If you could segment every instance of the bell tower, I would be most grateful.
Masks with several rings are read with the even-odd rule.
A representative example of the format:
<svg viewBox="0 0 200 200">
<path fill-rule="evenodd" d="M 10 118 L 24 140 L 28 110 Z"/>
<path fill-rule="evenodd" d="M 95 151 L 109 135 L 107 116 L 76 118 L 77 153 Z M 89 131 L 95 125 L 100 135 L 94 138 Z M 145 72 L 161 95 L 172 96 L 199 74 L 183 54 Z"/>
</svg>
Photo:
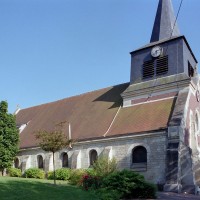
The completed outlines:
<svg viewBox="0 0 200 200">
<path fill-rule="evenodd" d="M 151 36 L 150 43 L 142 47 L 131 52 L 131 63 L 130 84 L 126 91 L 122 94 L 124 106 L 130 106 L 135 104 L 133 103 L 140 101 L 139 99 L 151 100 L 150 97 L 173 92 L 178 92 L 182 88 L 189 84 L 191 78 L 194 77 L 197 72 L 197 61 L 185 37 L 181 35 L 178 26 L 176 22 L 171 0 L 159 0 L 159 2 Z"/>
<path fill-rule="evenodd" d="M 197 136 L 192 129 L 194 122 L 194 116 L 200 112 L 199 96 L 200 80 L 198 75 L 197 64 L 198 63 L 184 35 L 181 35 L 177 24 L 173 9 L 171 0 L 159 0 L 157 11 L 150 40 L 148 44 L 131 52 L 131 63 L 130 84 L 126 90 L 121 95 L 123 99 L 123 106 L 125 107 L 134 106 L 140 104 L 152 103 L 156 101 L 164 101 L 167 99 L 173 99 L 173 106 L 171 109 L 171 114 L 168 120 L 168 124 L 165 128 L 166 143 L 165 156 L 166 164 L 164 190 L 169 191 L 194 193 L 197 186 L 200 188 L 200 141 L 198 147 L 195 143 L 200 140 L 200 128 Z M 196 146 L 199 148 L 196 152 Z"/>
</svg>

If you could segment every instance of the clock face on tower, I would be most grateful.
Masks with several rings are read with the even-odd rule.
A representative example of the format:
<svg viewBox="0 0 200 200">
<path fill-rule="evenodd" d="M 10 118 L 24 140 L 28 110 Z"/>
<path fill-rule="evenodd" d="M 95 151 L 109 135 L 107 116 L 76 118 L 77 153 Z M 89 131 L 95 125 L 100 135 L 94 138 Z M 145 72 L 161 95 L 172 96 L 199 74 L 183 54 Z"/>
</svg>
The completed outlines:
<svg viewBox="0 0 200 200">
<path fill-rule="evenodd" d="M 162 48 L 160 46 L 156 46 L 152 48 L 151 53 L 152 57 L 156 57 L 155 58 L 160 56 L 162 53 Z"/>
</svg>

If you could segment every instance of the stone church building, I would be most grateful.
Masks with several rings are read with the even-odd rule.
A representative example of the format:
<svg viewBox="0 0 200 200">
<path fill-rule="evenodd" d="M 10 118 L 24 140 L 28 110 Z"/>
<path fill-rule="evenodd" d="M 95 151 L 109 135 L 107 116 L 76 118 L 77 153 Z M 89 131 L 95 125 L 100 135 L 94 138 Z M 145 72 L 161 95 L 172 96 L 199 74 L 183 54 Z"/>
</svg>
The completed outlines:
<svg viewBox="0 0 200 200">
<path fill-rule="evenodd" d="M 198 192 L 200 184 L 200 92 L 200 84 L 197 66 L 197 61 L 184 35 L 180 34 L 178 27 L 176 23 L 171 0 L 159 0 L 158 7 L 151 37 L 150 43 L 142 47 L 131 52 L 131 69 L 129 82 L 56 101 L 16 111 L 17 125 L 20 131 L 20 150 L 15 161 L 15 167 L 21 167 L 22 171 L 29 168 L 34 167 L 42 168 L 46 171 L 52 170 L 52 154 L 45 152 L 38 147 L 34 132 L 42 129 L 49 131 L 54 129 L 56 124 L 64 122 L 64 131 L 66 136 L 76 141 L 71 148 L 62 150 L 56 153 L 56 168 L 68 167 L 71 168 L 88 168 L 99 155 L 106 155 L 110 158 L 114 157 L 117 160 L 119 169 L 130 169 L 142 173 L 146 179 L 157 184 L 164 184 L 164 191 L 189 192 Z"/>
</svg>

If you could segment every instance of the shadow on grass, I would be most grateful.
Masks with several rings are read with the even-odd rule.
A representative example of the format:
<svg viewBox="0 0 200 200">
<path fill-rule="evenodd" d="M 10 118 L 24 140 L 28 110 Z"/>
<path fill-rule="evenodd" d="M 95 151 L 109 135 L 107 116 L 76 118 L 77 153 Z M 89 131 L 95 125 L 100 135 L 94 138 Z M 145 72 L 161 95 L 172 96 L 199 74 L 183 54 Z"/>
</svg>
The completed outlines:
<svg viewBox="0 0 200 200">
<path fill-rule="evenodd" d="M 42 182 L 34 179 L 32 180 L 28 179 L 4 178 L 2 179 L 0 176 L 0 199 L 3 200 L 38 200 L 36 199 L 43 200 L 65 200 L 63 199 L 72 200 L 86 200 L 84 199 L 90 200 L 97 199 L 94 195 L 94 194 L 84 191 L 81 189 L 73 186 L 67 185 L 58 185 L 54 186 L 53 184 L 46 182 Z"/>
</svg>

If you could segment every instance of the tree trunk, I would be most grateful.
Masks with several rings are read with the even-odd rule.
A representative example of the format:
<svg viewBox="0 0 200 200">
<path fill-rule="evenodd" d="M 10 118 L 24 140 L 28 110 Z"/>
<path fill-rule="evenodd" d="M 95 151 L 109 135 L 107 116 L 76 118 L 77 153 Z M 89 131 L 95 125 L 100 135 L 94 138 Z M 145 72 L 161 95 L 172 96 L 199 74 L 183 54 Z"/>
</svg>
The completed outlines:
<svg viewBox="0 0 200 200">
<path fill-rule="evenodd" d="M 56 181 L 55 172 L 55 164 L 54 151 L 53 154 L 53 167 L 54 181 L 54 185 L 56 185 Z"/>
<path fill-rule="evenodd" d="M 6 176 L 6 169 L 2 169 L 2 176 Z"/>
</svg>

